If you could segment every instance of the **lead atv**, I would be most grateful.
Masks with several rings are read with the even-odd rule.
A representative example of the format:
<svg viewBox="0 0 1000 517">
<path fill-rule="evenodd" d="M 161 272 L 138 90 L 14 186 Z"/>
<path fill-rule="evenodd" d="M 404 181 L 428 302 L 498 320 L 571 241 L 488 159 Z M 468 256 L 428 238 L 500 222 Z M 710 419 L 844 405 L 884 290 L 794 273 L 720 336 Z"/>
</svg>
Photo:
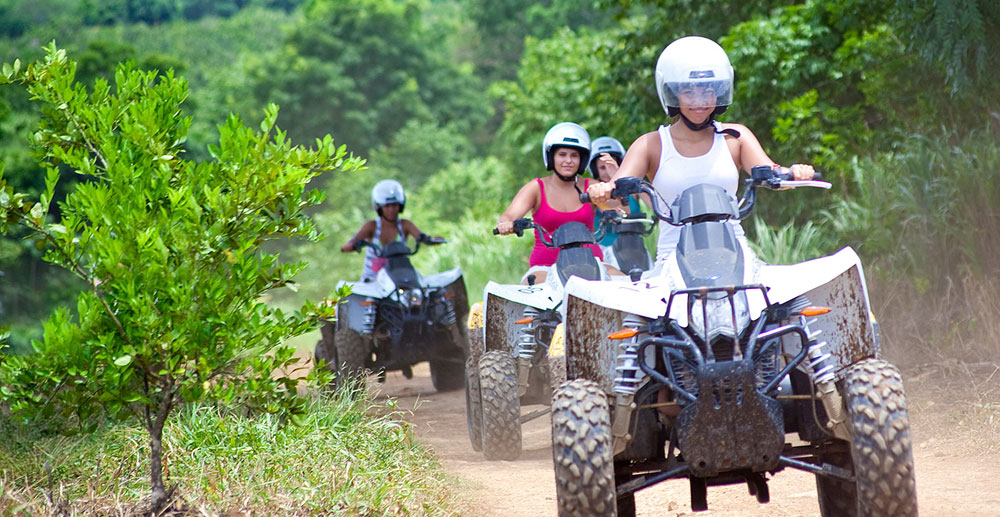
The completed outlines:
<svg viewBox="0 0 1000 517">
<path fill-rule="evenodd" d="M 399 370 L 408 378 L 412 378 L 412 365 L 428 360 L 433 385 L 438 392 L 462 389 L 464 365 L 469 343 L 463 323 L 468 318 L 468 301 L 461 269 L 457 268 L 433 275 L 423 276 L 411 264 L 409 257 L 417 253 L 421 244 L 438 245 L 447 241 L 421 235 L 412 252 L 404 241 L 391 242 L 383 247 L 369 241 L 359 241 L 354 248 L 370 247 L 377 256 L 387 258 L 387 265 L 378 272 L 373 282 L 338 282 L 337 289 L 349 284 L 352 293 L 337 307 L 335 320 L 324 324 L 315 351 L 315 359 L 324 361 L 334 373 L 338 384 L 349 378 L 362 376 L 368 371 L 378 372 L 380 381 L 384 381 L 386 371 Z"/>
<path fill-rule="evenodd" d="M 707 510 L 707 486 L 743 483 L 760 504 L 770 501 L 768 481 L 786 467 L 814 473 L 822 516 L 917 515 L 915 476 L 904 389 L 897 369 L 881 358 L 860 260 L 849 247 L 833 255 L 793 265 L 768 265 L 760 262 L 742 240 L 736 238 L 730 219 L 745 219 L 754 208 L 757 187 L 776 189 L 801 186 L 830 186 L 825 182 L 793 182 L 783 172 L 754 167 L 739 205 L 715 185 L 698 185 L 685 190 L 668 211 L 653 207 L 661 221 L 682 227 L 678 248 L 657 274 L 633 283 L 591 282 L 573 279 L 567 285 L 566 337 L 564 353 L 569 381 L 555 391 L 552 408 L 552 440 L 559 513 L 564 516 L 635 515 L 635 492 L 667 480 L 684 479 L 689 483 L 692 510 Z M 650 185 L 635 178 L 616 181 L 614 197 L 643 192 L 657 198 Z"/>
</svg>

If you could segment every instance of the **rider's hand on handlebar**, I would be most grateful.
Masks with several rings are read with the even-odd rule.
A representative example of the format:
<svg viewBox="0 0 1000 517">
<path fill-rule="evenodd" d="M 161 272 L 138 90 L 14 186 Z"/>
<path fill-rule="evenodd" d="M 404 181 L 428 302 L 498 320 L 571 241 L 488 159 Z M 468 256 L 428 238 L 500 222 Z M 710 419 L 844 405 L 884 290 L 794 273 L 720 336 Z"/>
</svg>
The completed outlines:
<svg viewBox="0 0 1000 517">
<path fill-rule="evenodd" d="M 815 171 L 812 165 L 806 164 L 794 164 L 786 171 L 792 174 L 794 180 L 799 181 L 809 180 L 813 179 Z"/>
<path fill-rule="evenodd" d="M 350 240 L 341 247 L 341 251 L 345 253 L 354 252 L 352 251 L 357 251 L 356 242 L 352 239 L 353 240 Z"/>
<path fill-rule="evenodd" d="M 614 188 L 614 184 L 609 182 L 595 182 L 590 185 L 587 190 L 591 202 L 599 206 L 608 202 L 611 198 L 611 193 Z"/>
<path fill-rule="evenodd" d="M 501 235 L 505 235 L 513 233 L 513 221 L 507 221 L 501 220 L 497 222 L 496 231 Z"/>
</svg>

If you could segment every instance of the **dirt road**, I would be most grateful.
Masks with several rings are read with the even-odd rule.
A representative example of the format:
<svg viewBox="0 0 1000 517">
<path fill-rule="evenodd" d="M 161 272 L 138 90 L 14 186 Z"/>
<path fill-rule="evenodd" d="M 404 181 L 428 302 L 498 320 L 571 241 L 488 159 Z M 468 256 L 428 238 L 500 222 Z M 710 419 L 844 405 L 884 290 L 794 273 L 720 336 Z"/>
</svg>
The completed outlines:
<svg viewBox="0 0 1000 517">
<path fill-rule="evenodd" d="M 910 409 L 920 513 L 926 516 L 1000 516 L 1000 396 L 1000 372 L 988 379 L 989 383 L 969 386 L 973 393 L 947 379 L 948 371 L 932 370 L 905 379 Z M 436 452 L 444 468 L 460 480 L 456 492 L 463 494 L 460 510 L 462 516 L 553 516 L 557 515 L 548 416 L 527 423 L 524 429 L 524 452 L 518 461 L 489 462 L 471 449 L 467 432 L 463 391 L 436 393 L 432 387 L 426 363 L 414 370 L 414 379 L 407 380 L 397 372 L 390 373 L 384 385 L 371 384 L 397 401 L 398 408 L 411 411 L 406 417 L 414 424 L 417 438 Z M 819 516 L 814 477 L 788 468 L 774 476 L 770 482 L 771 502 L 760 506 L 742 485 L 708 488 L 709 511 L 695 513 L 690 510 L 687 482 L 679 481 L 666 482 L 636 494 L 637 512 L 640 516 Z M 966 397 L 962 404 L 946 406 L 940 400 L 957 393 Z M 521 408 L 524 413 L 542 406 Z"/>
</svg>

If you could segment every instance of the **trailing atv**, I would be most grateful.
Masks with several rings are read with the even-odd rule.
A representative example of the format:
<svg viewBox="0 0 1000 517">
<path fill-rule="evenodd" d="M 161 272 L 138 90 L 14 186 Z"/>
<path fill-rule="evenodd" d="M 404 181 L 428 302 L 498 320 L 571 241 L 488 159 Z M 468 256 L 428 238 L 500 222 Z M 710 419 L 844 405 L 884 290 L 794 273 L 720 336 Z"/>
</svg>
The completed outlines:
<svg viewBox="0 0 1000 517">
<path fill-rule="evenodd" d="M 761 504 L 769 501 L 768 477 L 787 467 L 815 473 L 821 512 L 823 516 L 917 515 L 913 459 L 904 389 L 897 369 L 881 359 L 860 261 L 851 248 L 798 265 L 763 265 L 734 233 L 730 220 L 749 216 L 756 202 L 756 187 L 830 186 L 821 182 L 788 181 L 779 171 L 755 167 L 739 206 L 718 187 L 700 184 L 683 192 L 667 214 L 653 206 L 661 221 L 682 227 L 679 246 L 657 274 L 636 283 L 591 282 L 574 279 L 567 284 L 566 365 L 569 381 L 555 390 L 552 409 L 553 454 L 560 516 L 635 515 L 635 492 L 668 479 L 686 479 L 690 486 L 692 510 L 706 510 L 708 486 L 743 483 Z M 656 197 L 648 183 L 627 179 L 616 182 L 615 197 L 644 191 Z"/>
<path fill-rule="evenodd" d="M 528 229 L 537 228 L 546 246 L 559 249 L 557 261 L 547 272 L 545 280 L 536 284 L 529 276 L 529 285 L 488 283 L 484 290 L 484 325 L 477 331 L 483 334 L 483 355 L 471 354 L 466 366 L 467 418 L 471 443 L 476 451 L 482 450 L 487 459 L 514 460 L 521 454 L 521 423 L 549 414 L 548 406 L 521 416 L 521 405 L 549 404 L 553 387 L 566 379 L 557 365 L 554 370 L 549 364 L 548 347 L 554 330 L 563 319 L 563 286 L 569 278 L 574 277 L 596 280 L 609 280 L 611 276 L 606 266 L 597 260 L 585 245 L 596 243 L 594 233 L 584 224 L 577 222 L 566 223 L 550 235 L 529 219 L 519 219 L 514 222 L 514 231 L 519 237 Z M 627 278 L 617 273 L 617 278 Z"/>
<path fill-rule="evenodd" d="M 316 360 L 324 360 L 337 375 L 338 383 L 351 376 L 361 376 L 368 370 L 377 372 L 384 381 L 386 371 L 399 370 L 409 379 L 412 375 L 412 365 L 424 361 L 429 362 L 433 386 L 440 392 L 462 388 L 463 372 L 468 345 L 464 322 L 468 313 L 468 301 L 461 270 L 457 268 L 430 276 L 422 276 L 412 265 L 408 257 L 419 252 L 421 243 L 436 245 L 447 242 L 422 235 L 412 252 L 403 241 L 389 243 L 384 248 L 368 241 L 359 241 L 357 247 L 367 246 L 375 250 L 377 256 L 387 258 L 387 265 L 378 272 L 374 282 L 339 282 L 338 287 L 349 285 L 353 292 L 337 308 L 335 321 L 324 324 L 315 351 Z"/>
<path fill-rule="evenodd" d="M 605 210 L 601 214 L 596 240 L 601 241 L 606 233 L 612 232 L 618 235 L 610 246 L 601 246 L 605 263 L 637 280 L 639 275 L 651 268 L 653 263 L 652 257 L 645 245 L 643 237 L 651 233 L 655 226 L 655 221 L 646 218 L 642 212 L 623 217 L 617 210 Z"/>
</svg>

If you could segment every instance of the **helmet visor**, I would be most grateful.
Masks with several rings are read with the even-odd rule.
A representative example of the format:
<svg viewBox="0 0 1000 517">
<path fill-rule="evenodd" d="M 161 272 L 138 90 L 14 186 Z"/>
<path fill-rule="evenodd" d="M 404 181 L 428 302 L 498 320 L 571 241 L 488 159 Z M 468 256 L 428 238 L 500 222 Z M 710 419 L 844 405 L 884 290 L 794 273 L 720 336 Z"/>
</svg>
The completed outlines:
<svg viewBox="0 0 1000 517">
<path fill-rule="evenodd" d="M 679 108 L 683 106 L 694 108 L 724 106 L 731 104 L 732 96 L 731 82 L 723 81 L 688 81 L 684 82 L 666 82 L 663 86 L 667 105 Z"/>
</svg>

